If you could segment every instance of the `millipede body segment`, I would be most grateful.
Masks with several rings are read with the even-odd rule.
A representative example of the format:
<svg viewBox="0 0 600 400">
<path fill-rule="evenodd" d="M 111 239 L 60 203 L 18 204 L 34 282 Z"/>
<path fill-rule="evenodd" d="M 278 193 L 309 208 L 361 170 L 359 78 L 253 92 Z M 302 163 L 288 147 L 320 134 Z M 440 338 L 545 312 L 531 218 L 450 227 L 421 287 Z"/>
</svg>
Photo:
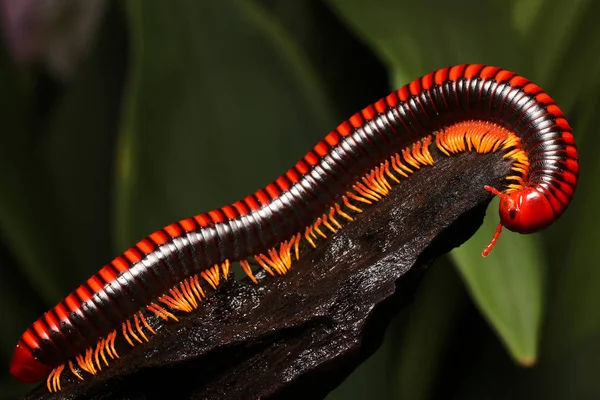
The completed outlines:
<svg viewBox="0 0 600 400">
<path fill-rule="evenodd" d="M 500 197 L 500 226 L 484 254 L 488 253 L 498 237 L 502 226 L 520 233 L 531 233 L 547 227 L 564 212 L 574 193 L 578 176 L 578 157 L 572 130 L 561 111 L 550 97 L 533 83 L 507 70 L 483 65 L 460 65 L 435 71 L 414 81 L 355 114 L 332 131 L 289 170 L 264 188 L 231 205 L 173 223 L 143 239 L 106 265 L 27 329 L 18 342 L 9 370 L 20 381 L 35 382 L 46 377 L 49 391 L 60 391 L 60 376 L 66 368 L 81 380 L 87 374 L 95 374 L 119 356 L 114 340 L 121 335 L 129 345 L 146 342 L 155 332 L 149 318 L 177 321 L 177 312 L 196 309 L 209 290 L 216 289 L 221 279 L 227 279 L 231 262 L 238 262 L 251 279 L 256 282 L 250 262 L 273 275 L 285 275 L 305 244 L 312 246 L 350 221 L 366 207 L 386 196 L 395 185 L 421 168 L 434 164 L 429 148 L 434 145 L 447 156 L 466 151 L 485 153 L 500 151 L 513 164 L 504 188 L 482 187 Z"/>
</svg>

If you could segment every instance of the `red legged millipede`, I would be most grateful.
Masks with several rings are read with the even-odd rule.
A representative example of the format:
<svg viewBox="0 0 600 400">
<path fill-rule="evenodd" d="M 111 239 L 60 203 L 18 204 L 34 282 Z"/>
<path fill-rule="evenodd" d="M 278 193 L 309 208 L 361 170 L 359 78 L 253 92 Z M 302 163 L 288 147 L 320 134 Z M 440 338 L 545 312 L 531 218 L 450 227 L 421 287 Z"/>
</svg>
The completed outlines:
<svg viewBox="0 0 600 400">
<path fill-rule="evenodd" d="M 49 391 L 59 391 L 61 373 L 67 368 L 81 380 L 86 373 L 94 374 L 118 355 L 114 340 L 121 334 L 130 345 L 145 342 L 154 331 L 148 319 L 152 314 L 164 320 L 177 320 L 175 311 L 192 311 L 206 295 L 205 289 L 218 287 L 220 278 L 228 278 L 230 262 L 238 262 L 250 278 L 256 282 L 248 260 L 253 260 L 270 274 L 284 275 L 299 256 L 301 241 L 314 246 L 327 231 L 334 232 L 366 207 L 389 193 L 393 185 L 420 168 L 435 163 L 428 149 L 434 145 L 447 156 L 466 151 L 485 153 L 499 151 L 512 163 L 512 171 L 502 191 L 488 186 L 482 188 L 500 197 L 500 223 L 492 240 L 482 253 L 487 255 L 500 235 L 501 226 L 520 233 L 532 233 L 547 227 L 564 212 L 574 193 L 579 171 L 577 151 L 571 127 L 553 100 L 535 84 L 507 70 L 483 65 L 458 65 L 433 72 L 414 81 L 355 114 L 332 131 L 289 170 L 264 188 L 231 205 L 173 223 L 145 238 L 106 265 L 27 329 L 17 343 L 10 369 L 11 374 L 23 382 L 36 382 L 46 377 Z"/>
</svg>

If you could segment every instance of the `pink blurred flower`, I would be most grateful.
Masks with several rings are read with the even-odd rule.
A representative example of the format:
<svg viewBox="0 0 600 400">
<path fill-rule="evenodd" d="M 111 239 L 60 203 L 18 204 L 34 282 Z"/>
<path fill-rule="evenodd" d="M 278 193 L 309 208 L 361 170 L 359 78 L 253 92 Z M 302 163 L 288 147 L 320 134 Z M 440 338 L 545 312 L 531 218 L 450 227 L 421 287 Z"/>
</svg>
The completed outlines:
<svg viewBox="0 0 600 400">
<path fill-rule="evenodd" d="M 50 71 L 63 78 L 71 76 L 89 47 L 106 8 L 106 0 L 0 0 L 0 19 L 7 49 L 15 62 L 21 64 L 28 64 L 33 62 L 40 61 L 46 65 Z"/>
</svg>

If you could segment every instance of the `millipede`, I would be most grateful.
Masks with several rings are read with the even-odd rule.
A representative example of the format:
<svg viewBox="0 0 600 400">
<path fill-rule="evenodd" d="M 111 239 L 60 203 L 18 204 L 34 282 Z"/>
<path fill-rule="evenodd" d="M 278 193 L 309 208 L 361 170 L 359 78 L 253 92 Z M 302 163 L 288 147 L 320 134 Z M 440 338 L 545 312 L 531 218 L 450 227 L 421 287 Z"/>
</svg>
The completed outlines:
<svg viewBox="0 0 600 400">
<path fill-rule="evenodd" d="M 435 164 L 429 150 L 434 146 L 446 157 L 465 151 L 482 153 L 501 152 L 503 159 L 509 160 L 511 169 L 502 188 L 487 186 L 481 188 L 500 198 L 499 207 L 500 224 L 482 254 L 487 256 L 500 236 L 502 227 L 521 233 L 534 233 L 549 226 L 564 213 L 575 191 L 579 172 L 578 157 L 572 129 L 558 106 L 540 87 L 513 72 L 492 66 L 471 64 L 442 68 L 413 81 L 353 115 L 330 132 L 290 169 L 267 186 L 232 204 L 173 223 L 149 235 L 106 265 L 30 326 L 18 341 L 10 367 L 10 373 L 20 381 L 33 383 L 45 379 L 50 392 L 61 391 L 61 375 L 68 371 L 81 380 L 98 372 L 119 356 L 115 342 L 118 336 L 131 346 L 146 342 L 156 333 L 149 319 L 177 321 L 179 312 L 191 312 L 224 279 L 229 279 L 231 263 L 238 263 L 253 282 L 258 283 L 253 271 L 261 268 L 271 275 L 285 275 L 306 247 L 315 247 L 327 237 L 355 219 L 358 214 L 390 193 L 396 185 L 420 169 Z"/>
</svg>

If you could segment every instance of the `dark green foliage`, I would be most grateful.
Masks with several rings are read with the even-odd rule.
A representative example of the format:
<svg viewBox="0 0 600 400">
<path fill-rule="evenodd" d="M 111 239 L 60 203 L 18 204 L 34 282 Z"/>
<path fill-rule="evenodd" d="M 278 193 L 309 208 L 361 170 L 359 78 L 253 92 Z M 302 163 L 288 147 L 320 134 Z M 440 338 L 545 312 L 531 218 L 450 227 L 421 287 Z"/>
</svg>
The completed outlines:
<svg viewBox="0 0 600 400">
<path fill-rule="evenodd" d="M 597 112 L 600 101 L 600 31 L 596 28 L 600 2 L 548 0 L 443 1 L 355 0 L 257 0 L 189 1 L 132 0 L 111 2 L 89 52 L 70 80 L 62 81 L 39 65 L 14 64 L 4 44 L 0 44 L 0 189 L 0 317 L 1 398 L 10 398 L 29 389 L 8 376 L 8 364 L 18 337 L 31 322 L 119 252 L 143 236 L 168 223 L 236 200 L 281 174 L 342 119 L 395 88 L 434 69 L 452 64 L 479 62 L 515 70 L 543 87 L 561 106 L 572 124 L 581 152 L 581 182 L 571 207 L 549 231 L 530 237 L 505 234 L 491 259 L 480 258 L 481 245 L 491 236 L 498 216 L 493 206 L 479 234 L 428 273 L 414 303 L 400 313 L 380 351 L 348 378 L 328 399 L 494 399 L 509 398 L 594 399 L 600 397 L 600 312 L 600 263 L 594 251 L 600 237 L 600 201 Z"/>
</svg>

